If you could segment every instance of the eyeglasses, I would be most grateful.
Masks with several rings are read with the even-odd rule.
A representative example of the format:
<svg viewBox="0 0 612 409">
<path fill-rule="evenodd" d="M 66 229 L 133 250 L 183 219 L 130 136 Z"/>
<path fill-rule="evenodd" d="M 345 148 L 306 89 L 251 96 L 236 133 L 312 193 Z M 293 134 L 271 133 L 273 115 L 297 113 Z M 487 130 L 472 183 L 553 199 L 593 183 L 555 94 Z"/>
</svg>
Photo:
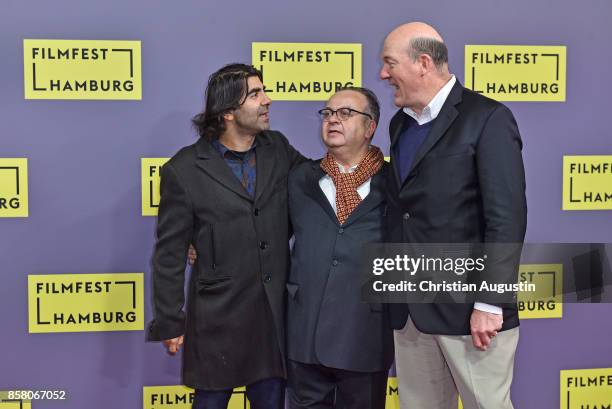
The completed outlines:
<svg viewBox="0 0 612 409">
<path fill-rule="evenodd" d="M 346 107 L 342 107 L 335 110 L 329 108 L 325 108 L 318 111 L 318 113 L 323 121 L 329 121 L 335 113 L 339 121 L 344 121 L 349 119 L 355 113 L 360 114 L 366 116 L 370 119 L 373 119 L 370 114 Z"/>
</svg>

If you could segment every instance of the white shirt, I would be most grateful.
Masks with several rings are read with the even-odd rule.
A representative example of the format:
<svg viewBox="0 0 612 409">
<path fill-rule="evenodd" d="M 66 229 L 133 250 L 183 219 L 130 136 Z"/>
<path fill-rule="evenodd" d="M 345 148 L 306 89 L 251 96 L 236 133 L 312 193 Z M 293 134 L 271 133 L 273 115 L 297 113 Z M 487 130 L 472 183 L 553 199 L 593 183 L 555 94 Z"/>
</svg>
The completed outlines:
<svg viewBox="0 0 612 409">
<path fill-rule="evenodd" d="M 412 117 L 420 126 L 436 119 L 442 107 L 456 82 L 456 78 L 453 74 L 450 80 L 445 84 L 422 111 L 420 115 L 408 107 L 404 107 L 403 110 L 406 114 Z M 482 311 L 501 315 L 503 311 L 501 307 L 479 302 L 474 303 L 474 309 Z"/>
<path fill-rule="evenodd" d="M 446 83 L 423 110 L 420 115 L 408 107 L 404 107 L 403 111 L 408 115 L 415 119 L 418 124 L 422 125 L 432 121 L 437 117 L 443 105 L 456 82 L 456 78 L 453 74 L 450 80 Z"/>
<path fill-rule="evenodd" d="M 319 185 L 333 209 L 337 215 L 336 194 L 336 188 L 331 177 L 326 173 L 319 181 Z M 370 190 L 370 186 L 371 178 L 370 178 L 364 182 L 364 183 L 357 187 L 357 192 L 362 200 L 369 194 Z M 357 165 L 352 166 L 346 170 L 344 168 L 342 165 L 338 164 L 339 169 L 341 173 L 353 173 L 357 169 Z"/>
</svg>

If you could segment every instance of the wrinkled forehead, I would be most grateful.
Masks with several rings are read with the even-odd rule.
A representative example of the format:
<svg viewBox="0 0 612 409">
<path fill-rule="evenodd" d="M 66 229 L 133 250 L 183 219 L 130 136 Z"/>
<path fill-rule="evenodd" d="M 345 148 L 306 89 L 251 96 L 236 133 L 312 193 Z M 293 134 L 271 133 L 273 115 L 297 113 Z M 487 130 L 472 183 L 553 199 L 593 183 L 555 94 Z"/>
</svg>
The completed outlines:
<svg viewBox="0 0 612 409">
<path fill-rule="evenodd" d="M 410 38 L 412 37 L 403 37 L 395 33 L 390 33 L 384 41 L 381 53 L 381 58 L 390 57 L 397 58 L 403 55 L 407 55 L 407 52 L 409 48 Z"/>
</svg>

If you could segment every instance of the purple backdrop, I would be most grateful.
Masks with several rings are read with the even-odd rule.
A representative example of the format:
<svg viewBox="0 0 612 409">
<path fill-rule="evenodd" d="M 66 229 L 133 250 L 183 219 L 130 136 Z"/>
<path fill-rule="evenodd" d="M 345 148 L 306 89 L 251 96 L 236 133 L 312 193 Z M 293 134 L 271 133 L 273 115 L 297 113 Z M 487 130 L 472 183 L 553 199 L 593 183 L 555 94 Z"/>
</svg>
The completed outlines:
<svg viewBox="0 0 612 409">
<path fill-rule="evenodd" d="M 118 1 L 92 2 L 57 0 L 52 2 L 3 0 L 0 15 L 0 100 L 3 129 L 0 146 L 0 157 L 27 157 L 29 161 L 29 219 L 0 219 L 0 262 L 2 277 L 0 304 L 0 389 L 65 389 L 70 397 L 66 402 L 35 401 L 34 408 L 142 408 L 142 386 L 179 384 L 179 359 L 167 356 L 159 344 L 144 344 L 144 332 L 27 334 L 27 274 L 145 272 L 146 320 L 150 320 L 149 289 L 150 260 L 154 238 L 155 217 L 141 217 L 140 190 L 140 157 L 167 157 L 196 139 L 189 120 L 202 106 L 204 85 L 209 74 L 227 62 L 251 60 L 251 41 L 363 43 L 363 85 L 372 88 L 381 99 L 383 113 L 375 143 L 388 152 L 386 128 L 394 110 L 390 90 L 378 77 L 378 56 L 384 35 L 395 26 L 408 20 L 422 20 L 437 26 L 449 45 L 451 70 L 463 81 L 464 44 L 567 45 L 567 100 L 563 103 L 507 103 L 517 118 L 525 146 L 529 215 L 527 240 L 533 242 L 612 242 L 611 211 L 561 211 L 562 157 L 568 154 L 612 154 L 612 143 L 608 129 L 611 53 L 610 49 L 612 4 L 606 0 L 593 0 L 586 3 L 563 1 L 532 1 L 494 2 L 483 0 L 417 2 L 402 0 L 363 3 L 352 1 L 258 2 L 146 1 Z M 23 38 L 141 40 L 143 91 L 141 101 L 89 101 L 23 100 Z M 515 408 L 555 408 L 559 406 L 559 369 L 612 367 L 612 306 L 608 305 L 564 305 L 564 319 L 526 320 L 522 325 L 513 390 Z M 275 102 L 272 106 L 272 127 L 284 132 L 296 148 L 308 156 L 319 157 L 324 151 L 319 139 L 318 102 Z"/>
</svg>

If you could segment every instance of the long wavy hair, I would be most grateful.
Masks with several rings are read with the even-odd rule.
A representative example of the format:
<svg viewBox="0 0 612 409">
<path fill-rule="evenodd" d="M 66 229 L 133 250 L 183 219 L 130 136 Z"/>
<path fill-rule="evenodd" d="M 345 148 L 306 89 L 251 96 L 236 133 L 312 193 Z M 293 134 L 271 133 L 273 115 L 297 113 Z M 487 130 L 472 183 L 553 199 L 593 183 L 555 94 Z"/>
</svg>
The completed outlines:
<svg viewBox="0 0 612 409">
<path fill-rule="evenodd" d="M 223 117 L 226 113 L 239 108 L 244 101 L 247 91 L 247 82 L 249 77 L 256 76 L 262 81 L 262 75 L 260 71 L 250 65 L 238 63 L 233 63 L 223 67 L 210 76 L 206 90 L 206 99 L 204 111 L 196 115 L 192 120 L 192 122 L 200 136 L 205 138 L 210 141 L 219 137 L 226 129 L 225 121 Z"/>
</svg>

